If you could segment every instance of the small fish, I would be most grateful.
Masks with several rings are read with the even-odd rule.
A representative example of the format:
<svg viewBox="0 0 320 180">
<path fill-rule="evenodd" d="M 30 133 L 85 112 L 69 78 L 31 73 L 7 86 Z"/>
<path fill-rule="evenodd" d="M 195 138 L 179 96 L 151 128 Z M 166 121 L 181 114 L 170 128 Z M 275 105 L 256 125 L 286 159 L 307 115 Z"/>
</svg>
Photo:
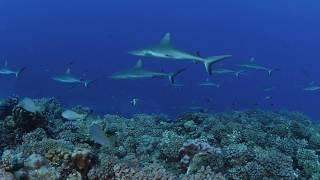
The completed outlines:
<svg viewBox="0 0 320 180">
<path fill-rule="evenodd" d="M 203 86 L 213 87 L 220 88 L 220 84 L 214 83 L 209 81 L 211 80 L 207 79 L 205 79 L 207 80 L 203 82 L 198 85 Z"/>
<path fill-rule="evenodd" d="M 247 75 L 245 72 L 247 71 L 243 70 L 239 70 L 235 71 L 237 70 L 225 69 L 216 69 L 212 71 L 214 72 L 212 73 L 217 74 L 233 74 L 237 77 L 239 78 L 241 74 L 242 75 Z"/>
<path fill-rule="evenodd" d="M 272 98 L 272 96 L 267 96 L 266 95 L 265 100 L 271 100 Z"/>
<path fill-rule="evenodd" d="M 25 110 L 29 112 L 34 113 L 40 112 L 42 111 L 40 107 L 35 104 L 33 100 L 27 97 L 25 98 L 21 101 L 19 102 L 19 106 L 23 108 Z"/>
<path fill-rule="evenodd" d="M 234 70 L 226 69 L 214 69 L 213 72 L 215 74 L 226 74 L 235 73 L 235 71 Z"/>
<path fill-rule="evenodd" d="M 263 91 L 268 92 L 274 90 L 276 88 L 273 86 L 271 87 L 270 87 L 263 89 Z"/>
<path fill-rule="evenodd" d="M 86 119 L 84 118 L 88 115 L 82 114 L 80 114 L 72 110 L 66 110 L 64 111 L 63 111 L 61 115 L 64 119 L 73 121 L 74 120 L 81 120 Z"/>
<path fill-rule="evenodd" d="M 130 102 L 132 106 L 136 106 L 137 104 L 137 103 L 141 100 L 137 98 L 133 98 Z"/>
<path fill-rule="evenodd" d="M 198 84 L 201 86 L 213 87 L 220 88 L 220 84 L 218 84 L 210 82 L 205 82 Z"/>
<path fill-rule="evenodd" d="M 8 67 L 8 63 L 6 60 L 4 66 L 0 67 L 0 74 L 5 75 L 13 75 L 11 74 L 15 75 L 16 78 L 19 78 L 21 73 L 27 68 L 24 67 L 18 70 L 15 70 Z"/>
</svg>

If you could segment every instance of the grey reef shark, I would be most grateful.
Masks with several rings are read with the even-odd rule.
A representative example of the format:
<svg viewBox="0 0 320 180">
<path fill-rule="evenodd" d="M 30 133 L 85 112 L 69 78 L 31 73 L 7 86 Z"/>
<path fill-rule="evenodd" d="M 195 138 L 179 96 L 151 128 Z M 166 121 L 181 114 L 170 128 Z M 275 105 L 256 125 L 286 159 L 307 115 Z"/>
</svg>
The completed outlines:
<svg viewBox="0 0 320 180">
<path fill-rule="evenodd" d="M 144 68 L 143 62 L 142 60 L 138 60 L 135 66 L 123 71 L 117 72 L 110 76 L 111 79 L 136 79 L 149 78 L 164 77 L 168 77 L 169 80 L 171 84 L 174 84 L 175 80 L 175 77 L 184 71 L 185 71 L 185 68 L 179 69 L 178 71 L 170 73 L 163 72 L 159 71 L 155 71 L 147 69 Z"/>
<path fill-rule="evenodd" d="M 84 85 L 84 87 L 88 88 L 90 84 L 91 84 L 97 80 L 87 80 L 80 78 L 79 78 L 75 76 L 71 73 L 71 69 L 69 67 L 64 74 L 59 75 L 52 77 L 52 79 L 58 82 L 70 84 L 80 84 Z"/>
<path fill-rule="evenodd" d="M 196 53 L 192 53 L 176 48 L 171 42 L 171 40 L 170 33 L 166 33 L 165 35 L 160 42 L 160 43 L 152 45 L 151 46 L 136 50 L 130 51 L 129 54 L 146 57 L 153 57 L 167 59 L 184 60 L 188 60 L 190 61 L 203 63 L 208 74 L 212 76 L 212 64 L 214 64 L 221 61 L 231 57 L 233 55 L 221 55 L 204 58 L 200 56 Z"/>
<path fill-rule="evenodd" d="M 8 63 L 6 60 L 4 64 L 1 68 L 0 66 L 0 74 L 5 75 L 13 75 L 17 78 L 19 78 L 21 74 L 26 68 L 24 67 L 20 69 L 16 70 L 9 67 L 8 68 Z"/>
</svg>

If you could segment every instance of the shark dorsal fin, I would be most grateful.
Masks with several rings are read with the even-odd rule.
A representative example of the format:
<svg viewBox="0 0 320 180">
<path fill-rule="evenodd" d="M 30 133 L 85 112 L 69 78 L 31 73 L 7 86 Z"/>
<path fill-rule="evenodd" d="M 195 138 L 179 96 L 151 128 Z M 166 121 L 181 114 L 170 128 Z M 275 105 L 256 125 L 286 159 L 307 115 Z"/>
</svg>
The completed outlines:
<svg viewBox="0 0 320 180">
<path fill-rule="evenodd" d="M 140 59 L 139 59 L 134 67 L 135 68 L 143 68 L 143 61 Z"/>
<path fill-rule="evenodd" d="M 71 74 L 71 69 L 69 68 L 68 67 L 65 73 L 67 74 Z"/>
<path fill-rule="evenodd" d="M 201 55 L 200 51 L 197 51 L 196 54 L 196 56 L 201 57 Z"/>
<path fill-rule="evenodd" d="M 169 36 L 171 36 L 169 32 L 167 33 L 166 33 L 162 39 L 161 38 L 160 44 L 165 45 L 169 45 L 171 40 L 170 41 L 171 37 Z"/>
<path fill-rule="evenodd" d="M 251 57 L 249 61 L 252 63 L 256 62 L 255 61 L 255 58 L 253 57 Z"/>
</svg>

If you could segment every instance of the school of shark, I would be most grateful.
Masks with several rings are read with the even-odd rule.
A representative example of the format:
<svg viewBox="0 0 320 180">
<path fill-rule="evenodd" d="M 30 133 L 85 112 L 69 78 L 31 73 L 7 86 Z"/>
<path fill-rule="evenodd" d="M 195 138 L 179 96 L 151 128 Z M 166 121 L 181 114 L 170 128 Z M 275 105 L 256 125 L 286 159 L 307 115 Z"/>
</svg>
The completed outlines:
<svg viewBox="0 0 320 180">
<path fill-rule="evenodd" d="M 231 54 L 216 55 L 208 57 L 202 57 L 199 52 L 194 53 L 183 50 L 176 47 L 174 45 L 171 41 L 171 35 L 168 31 L 159 42 L 136 50 L 129 51 L 128 54 L 139 57 L 135 65 L 129 68 L 115 72 L 107 77 L 116 80 L 130 80 L 150 78 L 167 78 L 172 86 L 183 86 L 183 85 L 175 83 L 175 78 L 188 68 L 183 67 L 173 72 L 166 72 L 145 68 L 144 63 L 142 58 L 147 58 L 149 59 L 156 58 L 164 60 L 189 61 L 195 64 L 200 63 L 204 65 L 205 70 L 209 76 L 220 74 L 231 74 L 238 78 L 243 75 L 248 75 L 248 70 L 265 71 L 270 77 L 274 72 L 280 70 L 277 68 L 272 68 L 257 64 L 254 57 L 250 58 L 249 61 L 241 64 L 236 64 L 234 66 L 242 69 L 230 69 L 217 67 L 215 69 L 215 64 L 226 60 L 232 58 Z M 50 78 L 53 80 L 60 83 L 71 84 L 79 84 L 87 88 L 98 79 L 90 80 L 82 78 L 73 74 L 69 66 L 66 71 Z M 0 68 L 0 75 L 16 76 L 16 78 L 20 78 L 21 74 L 26 70 L 26 66 L 19 69 L 10 68 L 7 59 L 4 64 Z M 320 91 L 320 85 L 318 85 L 314 82 L 312 82 L 302 89 L 305 91 Z M 222 85 L 210 81 L 209 77 L 203 82 L 199 83 L 199 86 L 214 87 L 218 88 Z"/>
</svg>

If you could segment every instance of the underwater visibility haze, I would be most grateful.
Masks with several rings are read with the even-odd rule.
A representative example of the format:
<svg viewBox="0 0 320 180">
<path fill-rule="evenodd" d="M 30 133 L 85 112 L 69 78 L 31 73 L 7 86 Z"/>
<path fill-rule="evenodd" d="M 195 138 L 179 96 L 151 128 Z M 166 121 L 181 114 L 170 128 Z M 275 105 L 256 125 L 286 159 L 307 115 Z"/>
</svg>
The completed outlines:
<svg viewBox="0 0 320 180">
<path fill-rule="evenodd" d="M 0 6 L 0 179 L 208 179 L 320 179 L 320 128 L 319 124 L 320 114 L 320 66 L 318 49 L 320 45 L 320 3 L 316 1 L 283 0 L 259 1 L 248 0 L 156 1 L 141 0 L 137 1 L 73 0 L 66 1 L 14 0 L 2 0 Z"/>
</svg>

